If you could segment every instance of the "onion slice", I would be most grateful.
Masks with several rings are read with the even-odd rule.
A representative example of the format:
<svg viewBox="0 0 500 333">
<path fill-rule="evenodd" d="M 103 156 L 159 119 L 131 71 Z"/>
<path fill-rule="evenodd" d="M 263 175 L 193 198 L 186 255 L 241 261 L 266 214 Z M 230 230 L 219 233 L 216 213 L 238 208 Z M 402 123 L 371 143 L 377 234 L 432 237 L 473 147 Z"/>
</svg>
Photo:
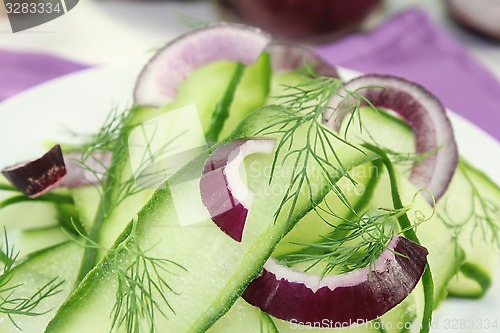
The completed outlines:
<svg viewBox="0 0 500 333">
<path fill-rule="evenodd" d="M 355 323 L 372 320 L 382 315 L 404 300 L 415 287 L 424 272 L 427 262 L 426 257 L 428 253 L 426 248 L 401 236 L 393 236 L 387 247 L 375 261 L 375 267 L 371 269 L 367 267 L 339 275 L 321 277 L 317 275 L 297 271 L 282 265 L 272 258 L 267 261 L 261 276 L 252 281 L 243 294 L 243 298 L 248 302 L 273 316 L 283 320 L 312 323 L 318 323 L 324 327 L 332 327 L 336 324 Z"/>
<path fill-rule="evenodd" d="M 141 105 L 160 106 L 174 100 L 179 86 L 191 73 L 201 66 L 217 61 L 225 60 L 238 62 L 249 65 L 255 62 L 270 41 L 271 36 L 259 29 L 239 24 L 217 23 L 183 35 L 169 43 L 158 52 L 144 68 L 138 77 L 134 91 L 134 103 Z"/>
<path fill-rule="evenodd" d="M 94 153 L 83 161 L 82 160 L 82 153 L 71 153 L 63 155 L 67 171 L 67 175 L 57 183 L 57 187 L 76 187 L 100 184 L 104 179 L 105 172 L 110 167 L 111 163 L 112 153 L 109 151 L 100 152 Z"/>
<path fill-rule="evenodd" d="M 2 173 L 13 185 L 27 196 L 33 198 L 38 196 L 46 192 L 57 184 L 67 173 L 60 146 L 56 145 L 41 157 L 32 161 L 26 163 L 22 163 L 2 169 Z"/>
<path fill-rule="evenodd" d="M 370 74 L 358 77 L 345 84 L 345 90 L 356 91 L 370 101 L 374 106 L 387 109 L 396 112 L 411 128 L 415 136 L 416 152 L 421 154 L 434 151 L 436 152 L 414 165 L 411 173 L 410 180 L 414 185 L 428 190 L 433 194 L 435 202 L 444 194 L 452 178 L 458 162 L 458 151 L 451 123 L 441 102 L 425 88 L 417 84 L 395 76 Z M 329 112 L 325 117 L 325 121 L 332 127 L 336 127 L 335 120 L 336 115 Z M 342 103 L 342 97 L 335 96 L 331 102 L 331 106 L 335 108 Z M 429 196 L 425 196 L 432 205 L 433 201 Z M 363 100 L 362 104 L 367 105 Z"/>
<path fill-rule="evenodd" d="M 246 219 L 253 200 L 253 194 L 244 183 L 240 175 L 240 168 L 245 157 L 254 154 L 272 154 L 275 145 L 275 141 L 271 139 L 239 139 L 225 144 L 217 149 L 211 154 L 205 163 L 200 181 L 200 189 L 202 201 L 215 224 L 224 232 L 236 241 L 241 242 Z"/>
<path fill-rule="evenodd" d="M 266 49 L 270 55 L 273 72 L 278 73 L 290 71 L 298 69 L 302 67 L 307 67 L 311 69 L 313 73 L 317 74 L 319 76 L 334 77 L 338 78 L 339 76 L 335 68 L 331 66 L 319 56 L 315 54 L 309 49 L 303 46 L 295 44 L 282 42 L 280 43 L 271 43 Z"/>
</svg>

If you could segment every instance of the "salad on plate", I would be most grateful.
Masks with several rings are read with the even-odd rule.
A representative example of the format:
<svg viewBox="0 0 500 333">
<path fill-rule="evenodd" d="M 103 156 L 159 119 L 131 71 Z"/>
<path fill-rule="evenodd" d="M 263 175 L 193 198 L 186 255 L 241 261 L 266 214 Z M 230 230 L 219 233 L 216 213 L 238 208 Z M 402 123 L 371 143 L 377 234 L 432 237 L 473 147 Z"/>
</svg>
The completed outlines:
<svg viewBox="0 0 500 333">
<path fill-rule="evenodd" d="M 459 153 L 449 117 L 441 102 L 421 85 L 392 75 L 366 74 L 347 80 L 344 69 L 332 67 L 308 49 L 298 45 L 273 42 L 268 34 L 258 29 L 238 24 L 217 23 L 200 28 L 167 43 L 144 67 L 136 81 L 131 108 L 111 111 L 98 132 L 82 137 L 78 144 L 65 142 L 47 145 L 45 155 L 3 168 L 0 180 L 0 221 L 3 226 L 0 279 L 0 331 L 38 333 L 281 332 L 302 330 L 324 332 L 430 332 L 433 313 L 447 296 L 481 298 L 492 284 L 500 242 L 500 187 Z M 495 320 L 488 324 L 497 330 Z"/>
</svg>

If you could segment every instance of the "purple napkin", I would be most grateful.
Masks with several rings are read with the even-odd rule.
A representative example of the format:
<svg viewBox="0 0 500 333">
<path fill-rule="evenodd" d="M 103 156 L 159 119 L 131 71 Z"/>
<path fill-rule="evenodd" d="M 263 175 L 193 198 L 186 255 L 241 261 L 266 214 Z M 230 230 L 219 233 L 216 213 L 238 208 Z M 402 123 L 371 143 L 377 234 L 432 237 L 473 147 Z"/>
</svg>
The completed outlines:
<svg viewBox="0 0 500 333">
<path fill-rule="evenodd" d="M 419 10 L 409 10 L 393 18 L 380 27 L 368 33 L 347 37 L 335 43 L 317 48 L 316 52 L 334 65 L 339 65 L 366 73 L 392 74 L 410 79 L 423 85 L 440 98 L 445 105 L 487 132 L 500 141 L 500 82 L 467 53 L 462 46 L 428 18 L 426 14 Z"/>
<path fill-rule="evenodd" d="M 36 53 L 29 53 L 0 50 L 0 101 L 12 96 L 24 90 L 41 83 L 66 74 L 86 68 L 84 65 L 78 64 L 56 57 L 44 54 Z"/>
<path fill-rule="evenodd" d="M 350 36 L 331 44 L 317 48 L 316 52 L 335 65 L 339 65 L 367 73 L 391 74 L 401 76 L 420 83 L 425 86 L 440 98 L 446 106 L 480 127 L 500 141 L 500 83 L 473 58 L 454 40 L 428 18 L 424 12 L 417 10 L 409 10 L 393 18 L 380 27 L 368 33 Z M 5 51 L 0 51 L 0 101 L 30 87 L 45 81 L 87 67 L 48 55 Z"/>
</svg>

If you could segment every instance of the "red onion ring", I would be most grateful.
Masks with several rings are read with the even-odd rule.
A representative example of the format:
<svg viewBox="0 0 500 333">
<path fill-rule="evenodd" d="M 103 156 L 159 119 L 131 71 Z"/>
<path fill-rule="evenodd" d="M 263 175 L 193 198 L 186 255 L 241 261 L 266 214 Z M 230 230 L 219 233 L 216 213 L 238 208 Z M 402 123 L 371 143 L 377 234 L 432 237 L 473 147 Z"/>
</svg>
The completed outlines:
<svg viewBox="0 0 500 333">
<path fill-rule="evenodd" d="M 368 267 L 339 275 L 321 277 L 317 275 L 297 271 L 282 265 L 272 258 L 267 261 L 261 276 L 253 280 L 242 295 L 247 302 L 258 307 L 263 311 L 279 319 L 298 322 L 319 323 L 324 327 L 332 327 L 336 324 L 355 323 L 372 320 L 382 315 L 404 300 L 416 286 L 424 271 L 427 263 L 426 257 L 428 252 L 424 247 L 401 236 L 393 236 L 387 247 L 375 261 L 375 266 L 372 270 Z"/>
<path fill-rule="evenodd" d="M 423 87 L 417 84 L 395 76 L 370 74 L 358 77 L 345 84 L 345 90 L 355 91 L 367 98 L 374 106 L 388 109 L 397 113 L 411 128 L 415 136 L 416 153 L 424 153 L 435 151 L 435 153 L 414 165 L 411 173 L 410 180 L 414 185 L 427 189 L 432 193 L 436 202 L 444 194 L 452 178 L 458 162 L 458 151 L 451 123 L 441 102 L 431 93 Z M 331 111 L 325 115 L 325 121 L 329 126 L 336 127 L 334 116 Z M 331 103 L 332 107 L 340 106 L 344 97 L 335 96 Z M 433 200 L 426 194 L 427 201 L 433 204 Z M 363 100 L 362 104 L 367 105 Z"/>
<path fill-rule="evenodd" d="M 226 60 L 238 62 L 249 65 L 255 62 L 270 41 L 270 36 L 259 29 L 239 24 L 217 23 L 180 36 L 169 43 L 158 52 L 144 68 L 138 77 L 134 91 L 134 102 L 140 105 L 161 106 L 175 99 L 179 85 L 197 68 L 215 61 Z"/>
<path fill-rule="evenodd" d="M 200 181 L 200 189 L 202 201 L 209 212 L 212 219 L 218 227 L 236 241 L 241 242 L 244 228 L 248 212 L 251 206 L 253 198 L 253 194 L 244 183 L 240 176 L 240 167 L 245 157 L 254 154 L 270 154 L 274 151 L 275 141 L 271 139 L 239 139 L 225 144 L 214 151 L 209 157 L 205 164 Z"/>
</svg>

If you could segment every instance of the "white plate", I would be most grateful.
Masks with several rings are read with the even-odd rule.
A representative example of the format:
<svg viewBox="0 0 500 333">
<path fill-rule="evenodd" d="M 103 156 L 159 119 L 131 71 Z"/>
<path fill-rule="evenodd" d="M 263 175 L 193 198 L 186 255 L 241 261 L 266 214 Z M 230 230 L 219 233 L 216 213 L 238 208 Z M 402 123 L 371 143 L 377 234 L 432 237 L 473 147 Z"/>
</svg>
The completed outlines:
<svg viewBox="0 0 500 333">
<path fill-rule="evenodd" d="M 0 104 L 0 168 L 23 160 L 27 160 L 42 154 L 45 150 L 42 144 L 45 140 L 57 142 L 67 142 L 73 139 L 69 130 L 90 133 L 95 132 L 112 108 L 124 109 L 131 104 L 133 84 L 142 64 L 134 64 L 125 66 L 98 68 L 81 72 L 49 82 L 25 92 Z M 460 329 L 460 320 L 497 321 L 500 328 L 500 273 L 497 278 L 492 288 L 485 297 L 477 301 L 470 300 L 448 299 L 435 313 L 435 328 L 431 331 L 436 333 L 447 332 L 467 333 L 486 332 L 498 332 L 498 329 Z M 483 170 L 500 185 L 500 144 L 475 126 L 455 114 L 450 114 L 455 131 L 460 153 L 475 165 Z M 343 70 L 344 77 L 356 75 L 353 71 Z M 453 325 L 457 321 L 457 328 L 447 327 Z"/>
</svg>

